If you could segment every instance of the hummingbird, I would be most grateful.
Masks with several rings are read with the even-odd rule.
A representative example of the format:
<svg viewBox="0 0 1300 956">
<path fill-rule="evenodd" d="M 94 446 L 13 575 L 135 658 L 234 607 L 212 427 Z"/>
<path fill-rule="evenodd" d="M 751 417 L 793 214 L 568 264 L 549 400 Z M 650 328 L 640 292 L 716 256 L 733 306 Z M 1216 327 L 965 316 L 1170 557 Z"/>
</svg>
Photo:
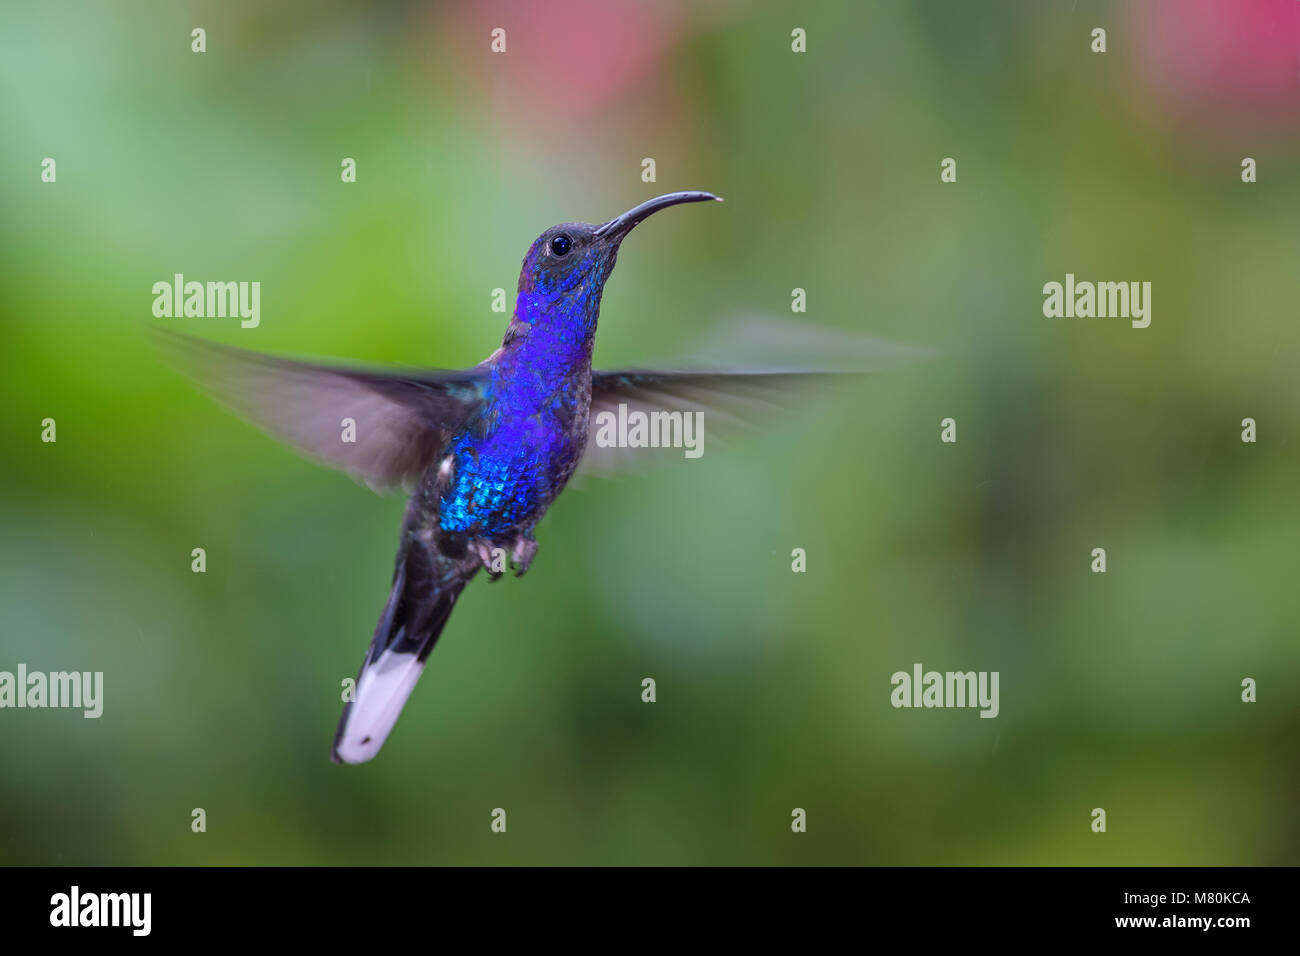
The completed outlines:
<svg viewBox="0 0 1300 956">
<path fill-rule="evenodd" d="M 514 310 L 500 347 L 479 365 L 464 370 L 396 371 L 339 367 L 266 355 L 167 334 L 175 356 L 204 387 L 272 435 L 327 465 L 345 470 L 377 491 L 409 490 L 390 590 L 333 739 L 331 757 L 335 763 L 363 763 L 375 757 L 392 731 L 465 587 L 481 569 L 496 581 L 507 565 L 522 577 L 538 553 L 535 527 L 569 482 L 587 450 L 594 414 L 628 405 L 642 409 L 726 408 L 728 399 L 763 394 L 768 387 L 833 374 L 806 370 L 592 370 L 592 356 L 603 291 L 626 237 L 648 217 L 676 205 L 722 200 L 708 191 L 681 191 L 655 197 L 602 224 L 566 222 L 547 229 L 530 245 L 521 267 Z M 349 442 L 340 426 L 348 419 L 356 428 Z"/>
</svg>

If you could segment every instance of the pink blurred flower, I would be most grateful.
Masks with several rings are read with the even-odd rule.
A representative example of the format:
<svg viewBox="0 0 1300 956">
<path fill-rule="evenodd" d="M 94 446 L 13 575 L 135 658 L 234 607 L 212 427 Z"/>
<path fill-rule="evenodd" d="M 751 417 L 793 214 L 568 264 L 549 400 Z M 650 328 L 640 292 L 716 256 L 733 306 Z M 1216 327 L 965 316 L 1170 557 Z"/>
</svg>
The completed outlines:
<svg viewBox="0 0 1300 956">
<path fill-rule="evenodd" d="M 526 125 L 550 124 L 563 126 L 575 123 L 606 108 L 624 93 L 656 73 L 664 57 L 680 37 L 683 18 L 677 3 L 648 4 L 626 0 L 483 0 L 450 7 L 440 19 L 441 31 L 464 71 L 488 88 L 499 109 Z M 507 51 L 503 54 L 489 54 L 490 31 L 499 27 L 506 31 Z"/>
<path fill-rule="evenodd" d="M 1127 29 L 1110 37 L 1112 49 L 1125 45 L 1124 34 L 1133 37 L 1131 46 L 1138 73 L 1155 100 L 1153 104 L 1177 122 L 1221 130 L 1246 130 L 1284 135 L 1300 133 L 1300 2 L 1296 0 L 1141 0 L 1127 4 Z"/>
</svg>

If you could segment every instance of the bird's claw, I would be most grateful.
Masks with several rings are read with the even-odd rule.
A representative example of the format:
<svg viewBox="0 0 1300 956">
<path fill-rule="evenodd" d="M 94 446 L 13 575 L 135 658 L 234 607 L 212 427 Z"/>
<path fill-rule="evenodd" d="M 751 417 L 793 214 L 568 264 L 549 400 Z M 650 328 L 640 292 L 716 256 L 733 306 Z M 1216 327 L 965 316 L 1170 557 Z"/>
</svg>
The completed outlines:
<svg viewBox="0 0 1300 956">
<path fill-rule="evenodd" d="M 515 577 L 521 577 L 526 572 L 538 550 L 538 543 L 531 536 L 522 536 L 515 541 L 512 556 L 512 563 L 515 568 Z"/>
<path fill-rule="evenodd" d="M 492 542 L 480 539 L 474 545 L 475 552 L 491 581 L 498 581 L 503 575 L 506 564 L 504 549 Z M 510 566 L 515 569 L 515 576 L 520 577 L 527 571 L 538 549 L 538 543 L 530 536 L 520 536 L 514 543 L 509 559 Z"/>
<path fill-rule="evenodd" d="M 475 544 L 477 554 L 491 581 L 495 582 L 503 576 L 503 570 L 499 570 L 494 566 L 496 563 L 493 552 L 500 549 L 494 549 L 489 542 L 481 540 Z"/>
</svg>

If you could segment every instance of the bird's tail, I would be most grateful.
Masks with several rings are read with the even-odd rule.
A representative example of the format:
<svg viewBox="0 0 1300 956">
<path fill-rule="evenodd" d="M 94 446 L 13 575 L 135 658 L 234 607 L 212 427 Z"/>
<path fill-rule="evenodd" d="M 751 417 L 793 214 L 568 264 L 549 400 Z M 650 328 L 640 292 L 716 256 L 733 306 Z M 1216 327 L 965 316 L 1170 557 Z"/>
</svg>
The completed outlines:
<svg viewBox="0 0 1300 956">
<path fill-rule="evenodd" d="M 471 577 L 450 568 L 436 574 L 440 562 L 408 553 L 400 558 L 390 594 L 357 678 L 353 699 L 346 703 L 333 743 L 332 758 L 335 762 L 362 763 L 376 756 L 391 731 L 424 668 L 426 661 L 449 617 L 459 595 Z"/>
</svg>

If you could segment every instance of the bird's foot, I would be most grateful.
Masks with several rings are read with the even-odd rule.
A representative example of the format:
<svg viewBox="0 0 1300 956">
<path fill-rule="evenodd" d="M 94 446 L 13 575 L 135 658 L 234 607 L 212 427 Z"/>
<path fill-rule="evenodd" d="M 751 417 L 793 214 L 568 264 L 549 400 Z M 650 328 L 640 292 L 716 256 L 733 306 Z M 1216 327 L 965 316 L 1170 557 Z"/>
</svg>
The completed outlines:
<svg viewBox="0 0 1300 956">
<path fill-rule="evenodd" d="M 538 542 L 528 534 L 517 538 L 512 553 L 512 563 L 515 568 L 515 577 L 521 577 L 526 572 L 538 550 Z"/>
<path fill-rule="evenodd" d="M 489 541 L 479 540 L 474 543 L 476 552 L 491 581 L 497 581 L 502 577 L 504 570 L 504 549 L 493 547 Z"/>
</svg>

